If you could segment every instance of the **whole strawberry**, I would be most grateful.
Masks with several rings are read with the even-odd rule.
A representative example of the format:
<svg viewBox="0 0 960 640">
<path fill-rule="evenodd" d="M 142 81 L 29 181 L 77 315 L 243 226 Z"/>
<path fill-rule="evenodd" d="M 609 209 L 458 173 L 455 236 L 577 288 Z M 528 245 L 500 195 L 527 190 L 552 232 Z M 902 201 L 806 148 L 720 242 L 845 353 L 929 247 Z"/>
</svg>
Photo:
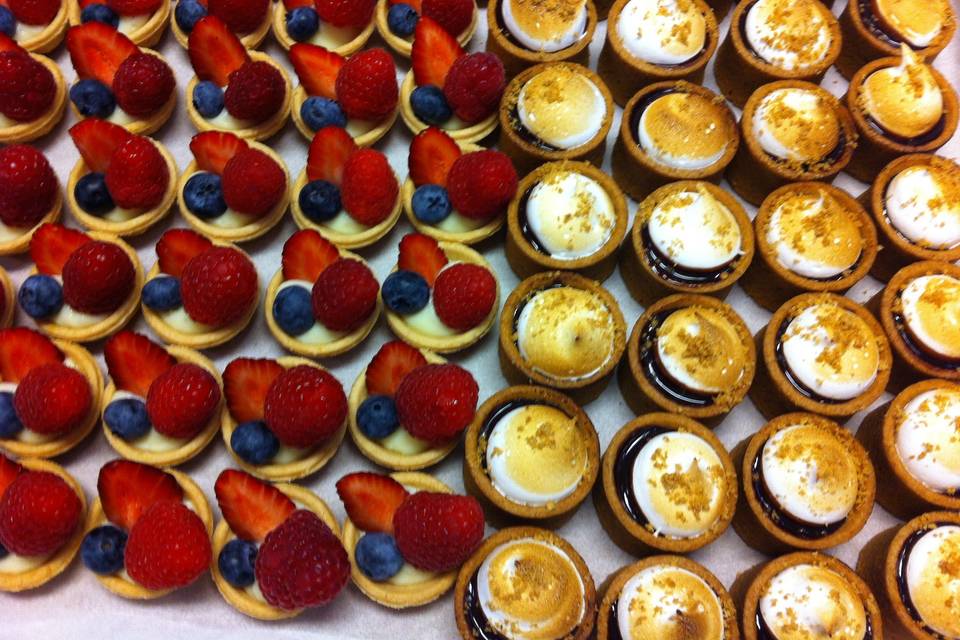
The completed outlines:
<svg viewBox="0 0 960 640">
<path fill-rule="evenodd" d="M 56 85 L 52 73 L 43 65 L 21 51 L 5 51 L 0 54 L 0 113 L 15 121 L 28 122 L 38 118 L 48 111 L 53 102 L 56 91 Z"/>
<path fill-rule="evenodd" d="M 35 226 L 53 207 L 59 188 L 57 178 L 45 156 L 34 148 L 26 145 L 18 144 L 0 149 L 0 221 L 9 226 L 22 228 Z"/>
<path fill-rule="evenodd" d="M 316 9 L 322 21 L 340 27 L 364 27 L 369 24 L 372 19 L 374 9 L 376 5 L 376 0 L 316 0 Z"/>
<path fill-rule="evenodd" d="M 35 556 L 53 553 L 67 542 L 79 523 L 82 505 L 76 493 L 60 476 L 46 471 L 29 471 L 19 474 L 6 490 L 0 500 L 0 542 L 7 551 L 24 556 Z"/>
<path fill-rule="evenodd" d="M 158 432 L 171 438 L 190 439 L 207 426 L 219 405 L 221 396 L 220 388 L 213 376 L 206 369 L 191 363 L 180 363 L 171 367 L 154 380 L 149 389 L 146 401 L 146 407 L 151 424 Z"/>
<path fill-rule="evenodd" d="M 505 72 L 502 62 L 493 54 L 485 52 L 476 52 L 459 57 L 452 65 L 444 81 L 443 92 L 456 116 L 465 122 L 472 123 L 478 122 L 494 113 L 499 105 L 505 86 Z"/>
<path fill-rule="evenodd" d="M 224 103 L 227 110 L 235 118 L 259 123 L 265 121 L 280 110 L 286 93 L 286 83 L 278 70 L 269 63 L 262 61 L 252 61 L 246 63 L 230 75 L 228 84 L 224 94 Z"/>
<path fill-rule="evenodd" d="M 175 81 L 173 73 L 169 66 L 157 56 L 140 52 L 127 57 L 119 66 L 114 77 L 112 87 L 117 104 L 126 112 L 132 116 L 140 118 L 150 116 L 167 103 L 175 88 Z"/>
<path fill-rule="evenodd" d="M 262 216 L 270 212 L 283 197 L 287 187 L 285 174 L 282 168 L 267 154 L 257 149 L 247 148 L 238 152 L 226 163 L 221 178 L 224 200 L 231 209 L 246 215 Z"/>
<path fill-rule="evenodd" d="M 111 313 L 123 305 L 133 290 L 136 278 L 136 272 L 131 260 L 124 250 L 115 244 L 96 240 L 90 240 L 72 252 L 64 265 L 62 274 L 64 301 L 76 310 L 86 313 L 99 314 Z"/>
<path fill-rule="evenodd" d="M 339 258 L 321 272 L 312 289 L 312 305 L 314 316 L 329 329 L 336 331 L 351 331 L 364 324 L 376 308 L 379 284 L 369 268 L 363 263 L 357 260 L 346 258 Z"/>
<path fill-rule="evenodd" d="M 396 68 L 392 57 L 383 48 L 374 48 L 356 54 L 347 59 L 337 74 L 335 86 L 337 102 L 349 118 L 376 122 L 385 118 L 393 112 L 397 105 L 399 92 L 396 77 Z"/>
<path fill-rule="evenodd" d="M 267 393 L 264 405 L 264 415 L 267 426 L 282 443 L 288 446 L 302 448 L 313 446 L 334 435 L 343 425 L 347 411 L 347 403 L 343 388 L 339 381 L 326 371 L 317 367 L 308 365 L 299 365 L 287 369 L 274 380 Z"/>
<path fill-rule="evenodd" d="M 485 219 L 501 213 L 516 194 L 518 180 L 516 171 L 509 157 L 499 151 L 485 150 L 461 155 L 452 165 L 447 177 L 447 187 L 452 207 L 463 216 L 475 219 Z"/>
<path fill-rule="evenodd" d="M 373 226 L 387 219 L 395 208 L 399 191 L 398 182 L 384 154 L 378 151 L 368 148 L 356 151 L 350 154 L 344 167 L 341 188 L 341 197 L 343 206 L 350 216 L 365 226 Z"/>
<path fill-rule="evenodd" d="M 446 326 L 461 331 L 466 331 L 479 325 L 488 316 L 496 301 L 497 289 L 496 280 L 488 269 L 478 265 L 466 263 L 457 263 L 440 272 L 435 282 L 433 294 L 433 301 L 437 315 Z"/>
<path fill-rule="evenodd" d="M 39 434 L 53 436 L 61 435 L 81 426 L 90 412 L 92 401 L 90 385 L 78 371 L 60 363 L 49 363 L 34 368 L 21 380 L 14 393 L 13 404 L 18 418 L 25 428 Z"/>
<path fill-rule="evenodd" d="M 237 34 L 247 34 L 256 30 L 264 21 L 271 0 L 209 0 L 208 5 L 209 13 L 220 18 L 226 23 L 230 30 Z"/>
<path fill-rule="evenodd" d="M 159 204 L 167 191 L 171 178 L 167 163 L 156 146 L 149 138 L 142 136 L 131 136 L 118 146 L 111 156 L 105 177 L 107 188 L 116 206 L 127 209 L 149 209 Z"/>
<path fill-rule="evenodd" d="M 481 506 L 473 497 L 442 493 L 418 492 L 407 497 L 394 514 L 394 533 L 397 545 L 404 559 L 415 567 L 428 571 L 445 572 L 457 569 L 476 549 L 482 541 L 484 532 L 484 519 Z"/>
<path fill-rule="evenodd" d="M 181 280 L 181 294 L 183 306 L 190 318 L 199 323 L 217 327 L 221 327 L 238 320 L 246 314 L 257 299 L 257 274 L 251 261 L 239 250 L 228 247 L 213 247 L 192 258 L 183 269 Z"/>
<path fill-rule="evenodd" d="M 286 610 L 293 610 L 326 604 L 336 597 L 349 580 L 350 564 L 347 553 L 337 536 L 312 512 L 300 509 L 294 512 L 279 526 L 270 532 L 259 549 L 255 564 L 256 581 L 267 602 L 276 607 Z"/>
<path fill-rule="evenodd" d="M 202 520 L 181 502 L 166 500 L 155 503 L 139 518 L 130 530 L 124 553 L 124 567 L 132 580 L 148 589 L 159 590 L 183 587 L 193 582 L 208 569 L 211 558 L 211 546 L 209 536 Z"/>
<path fill-rule="evenodd" d="M 436 443 L 448 442 L 462 432 L 474 417 L 479 391 L 477 383 L 469 372 L 456 364 L 429 364 L 413 370 L 403 378 L 395 397 L 400 423 L 414 437 Z"/>
</svg>

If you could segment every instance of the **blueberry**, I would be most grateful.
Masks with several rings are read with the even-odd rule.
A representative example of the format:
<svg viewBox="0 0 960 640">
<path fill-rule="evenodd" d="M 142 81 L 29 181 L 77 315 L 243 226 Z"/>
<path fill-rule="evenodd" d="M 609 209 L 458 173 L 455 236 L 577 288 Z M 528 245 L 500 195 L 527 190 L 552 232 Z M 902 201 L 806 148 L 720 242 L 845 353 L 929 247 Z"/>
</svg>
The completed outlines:
<svg viewBox="0 0 960 640">
<path fill-rule="evenodd" d="M 417 118 L 428 124 L 439 125 L 448 121 L 452 117 L 453 112 L 440 88 L 434 85 L 422 85 L 413 90 L 410 97 L 411 106 Z"/>
<path fill-rule="evenodd" d="M 145 403 L 141 400 L 136 398 L 123 398 L 111 401 L 104 411 L 103 420 L 113 433 L 125 441 L 135 440 L 147 434 L 151 428 L 151 424 L 147 412 Z"/>
<path fill-rule="evenodd" d="M 160 276 L 150 279 L 144 286 L 142 292 L 142 301 L 150 309 L 161 312 L 173 310 L 183 305 L 180 290 L 180 279 L 169 276 Z"/>
<path fill-rule="evenodd" d="M 13 393 L 9 392 L 0 392 L 0 438 L 13 438 L 24 428 L 16 414 L 13 404 Z"/>
<path fill-rule="evenodd" d="M 5 547 L 1 544 L 0 545 L 0 559 L 5 558 L 8 554 L 8 552 Z"/>
<path fill-rule="evenodd" d="M 83 540 L 80 551 L 83 563 L 92 571 L 98 574 L 105 575 L 113 574 L 124 567 L 124 552 L 127 539 L 127 534 L 122 530 L 112 525 L 104 525 L 94 529 L 87 533 Z"/>
<path fill-rule="evenodd" d="M 0 31 L 13 39 L 16 29 L 16 20 L 13 14 L 9 8 L 5 6 L 0 6 Z"/>
<path fill-rule="evenodd" d="M 119 16 L 109 7 L 105 4 L 96 3 L 85 6 L 81 13 L 81 23 L 94 22 L 100 22 L 116 28 L 119 23 Z"/>
<path fill-rule="evenodd" d="M 184 200 L 187 207 L 194 215 L 204 219 L 216 218 L 226 212 L 227 206 L 223 194 L 220 175 L 209 172 L 198 172 L 189 178 L 184 188 Z"/>
<path fill-rule="evenodd" d="M 447 218 L 451 212 L 452 208 L 447 190 L 439 185 L 425 184 L 417 188 L 412 197 L 412 207 L 415 218 L 427 224 L 437 224 Z"/>
<path fill-rule="evenodd" d="M 335 101 L 327 98 L 313 96 L 306 99 L 300 109 L 301 118 L 314 132 L 327 126 L 345 127 L 347 123 L 347 118 L 339 104 Z"/>
<path fill-rule="evenodd" d="M 305 286 L 291 285 L 280 290 L 275 299 L 272 310 L 273 316 L 277 323 L 284 332 L 292 336 L 298 336 L 309 330 L 315 323 L 312 307 L 312 293 Z"/>
<path fill-rule="evenodd" d="M 207 14 L 207 10 L 201 3 L 196 0 L 178 0 L 174 13 L 177 24 L 183 32 L 190 33 L 197 22 Z"/>
<path fill-rule="evenodd" d="M 225 545 L 218 556 L 218 566 L 222 575 L 233 587 L 244 588 L 253 584 L 255 579 L 255 572 L 254 567 L 258 549 L 254 543 L 237 538 L 232 540 Z"/>
<path fill-rule="evenodd" d="M 355 558 L 359 569 L 369 578 L 376 581 L 385 581 L 397 574 L 404 565 L 404 560 L 393 537 L 389 534 L 380 532 L 363 534 L 355 547 Z"/>
<path fill-rule="evenodd" d="M 87 213 L 94 215 L 103 215 L 115 208 L 115 204 L 110 194 L 105 181 L 105 173 L 92 172 L 84 175 L 77 182 L 74 189 L 74 196 L 79 206 Z"/>
<path fill-rule="evenodd" d="M 419 17 L 416 11 L 411 5 L 404 3 L 399 3 L 391 6 L 388 12 L 387 20 L 390 31 L 397 36 L 404 38 L 411 36 L 414 32 Z"/>
<path fill-rule="evenodd" d="M 213 118 L 220 114 L 224 107 L 224 91 L 215 83 L 211 81 L 202 81 L 195 86 L 192 97 L 193 105 L 203 118 Z"/>
<path fill-rule="evenodd" d="M 315 180 L 308 183 L 302 188 L 298 197 L 299 205 L 305 215 L 313 222 L 320 223 L 333 219 L 342 209 L 341 197 L 338 187 L 332 183 L 324 180 Z"/>
<path fill-rule="evenodd" d="M 274 434 L 266 427 L 265 423 L 258 421 L 249 421 L 240 424 L 232 434 L 230 444 L 235 453 L 243 460 L 249 464 L 258 465 L 264 464 L 272 460 L 279 450 L 280 443 Z"/>
<path fill-rule="evenodd" d="M 116 107 L 115 97 L 110 89 L 104 84 L 98 80 L 89 78 L 80 80 L 70 88 L 69 96 L 82 116 L 89 117 L 107 118 L 113 113 Z"/>
<path fill-rule="evenodd" d="M 367 398 L 361 404 L 357 412 L 357 422 L 360 429 L 367 437 L 374 439 L 382 439 L 392 434 L 399 426 L 399 420 L 396 406 L 394 402 L 389 396 L 381 395 L 375 395 Z"/>
<path fill-rule="evenodd" d="M 51 276 L 36 274 L 29 277 L 25 280 L 20 289 L 18 295 L 19 304 L 28 315 L 35 319 L 42 319 L 50 317 L 58 311 L 63 305 L 63 292 L 61 284 Z"/>
<path fill-rule="evenodd" d="M 299 42 L 303 42 L 309 40 L 319 30 L 319 17 L 316 10 L 312 7 L 297 7 L 291 11 L 287 12 L 285 17 L 287 32 L 292 39 Z"/>
<path fill-rule="evenodd" d="M 430 293 L 429 287 L 425 279 L 416 272 L 405 270 L 397 270 L 389 275 L 383 283 L 381 290 L 384 303 L 389 309 L 402 315 L 408 315 L 421 310 L 427 305 Z"/>
</svg>

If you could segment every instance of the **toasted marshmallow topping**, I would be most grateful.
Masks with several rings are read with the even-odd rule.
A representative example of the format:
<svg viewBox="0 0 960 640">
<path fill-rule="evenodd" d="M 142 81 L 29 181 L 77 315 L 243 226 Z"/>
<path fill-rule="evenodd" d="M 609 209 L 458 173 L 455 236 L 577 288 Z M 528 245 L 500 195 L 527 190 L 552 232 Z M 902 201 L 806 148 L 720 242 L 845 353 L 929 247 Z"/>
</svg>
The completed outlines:
<svg viewBox="0 0 960 640">
<path fill-rule="evenodd" d="M 566 553 L 557 547 L 531 538 L 510 540 L 492 550 L 480 566 L 477 577 L 478 601 L 491 627 L 503 636 L 512 640 L 551 640 L 568 636 L 581 622 L 584 616 L 585 588 L 576 566 Z"/>
<path fill-rule="evenodd" d="M 927 65 L 904 43 L 901 47 L 901 62 L 898 66 L 881 68 L 864 79 L 861 91 L 861 102 L 864 112 L 886 131 L 900 137 L 909 138 L 920 136 L 930 131 L 941 119 L 943 112 L 943 96 L 937 80 Z"/>
<path fill-rule="evenodd" d="M 947 638 L 960 638 L 960 525 L 940 525 L 922 535 L 909 552 L 906 565 L 906 583 L 911 602 L 925 625 Z"/>
<path fill-rule="evenodd" d="M 791 320 L 782 338 L 782 350 L 788 368 L 801 384 L 819 395 L 834 400 L 843 401 L 851 399 L 866 391 L 876 378 L 879 366 L 879 349 L 876 336 L 864 320 L 853 312 L 832 304 L 818 304 L 807 308 Z"/>
<path fill-rule="evenodd" d="M 623 640 L 679 639 L 714 640 L 724 640 L 724 622 L 722 606 L 716 593 L 701 577 L 685 569 L 670 565 L 659 565 L 645 568 L 628 580 L 621 590 L 617 605 L 617 625 Z"/>
<path fill-rule="evenodd" d="M 803 277 L 815 279 L 826 279 L 838 276 L 854 266 L 859 259 L 863 248 L 863 238 L 858 221 L 851 212 L 826 191 L 816 190 L 799 190 L 785 194 L 776 204 L 767 224 L 765 237 L 779 264 L 785 268 Z"/>
<path fill-rule="evenodd" d="M 652 243 L 658 253 L 680 267 L 693 270 L 711 271 L 723 268 L 734 260 L 742 252 L 742 238 L 739 224 L 731 211 L 707 189 L 698 187 L 695 191 L 679 191 L 669 194 L 658 203 L 649 215 L 647 226 Z"/>
<path fill-rule="evenodd" d="M 561 286 L 538 291 L 524 303 L 517 324 L 517 344 L 521 357 L 534 368 L 547 375 L 563 379 L 579 379 L 589 377 L 609 362 L 614 345 L 615 324 L 612 312 L 602 299 L 591 291 L 565 286 Z"/>
<path fill-rule="evenodd" d="M 501 4 L 504 23 L 508 31 L 520 44 L 533 51 L 556 52 L 575 44 L 586 32 L 588 13 L 585 0 L 504 0 Z"/>
<path fill-rule="evenodd" d="M 486 450 L 487 469 L 492 483 L 502 495 L 517 503 L 540 506 L 556 502 L 570 495 L 579 485 L 587 466 L 587 440 L 575 419 L 555 407 L 541 404 L 531 404 L 516 408 L 500 418 L 489 435 Z"/>
<path fill-rule="evenodd" d="M 713 308 L 692 306 L 680 309 L 671 313 L 657 330 L 657 357 L 666 374 L 684 387 L 704 393 L 720 393 L 733 389 L 743 376 L 745 360 L 747 356 L 743 338 L 727 317 Z"/>
<path fill-rule="evenodd" d="M 597 135 L 606 116 L 606 106 L 603 95 L 590 78 L 567 67 L 555 66 L 546 68 L 526 82 L 520 90 L 517 106 L 519 119 L 525 128 L 545 143 L 559 149 L 571 149 L 585 144 Z"/>
<path fill-rule="evenodd" d="M 885 195 L 885 207 L 888 218 L 897 231 L 913 243 L 933 249 L 942 250 L 951 249 L 960 245 L 960 174 L 955 165 L 931 164 L 911 166 L 897 174 L 888 184 Z"/>
<path fill-rule="evenodd" d="M 906 330 L 920 347 L 936 356 L 950 360 L 960 359 L 960 280 L 951 276 L 940 274 L 919 277 L 911 281 L 903 290 L 901 296 L 902 314 Z"/>
<path fill-rule="evenodd" d="M 896 447 L 897 453 L 908 472 L 921 483 L 938 492 L 954 492 L 960 489 L 960 411 L 960 392 L 952 388 L 943 388 L 923 392 L 907 403 L 898 417 L 896 428 Z"/>
<path fill-rule="evenodd" d="M 822 63 L 830 49 L 832 40 L 829 19 L 829 10 L 817 0 L 757 0 L 747 11 L 745 23 L 745 34 L 747 42 L 755 54 L 768 64 L 790 71 L 812 67 Z"/>
<path fill-rule="evenodd" d="M 698 436 L 690 433 L 670 431 L 653 437 L 638 452 L 632 471 L 632 487 L 638 504 L 653 530 L 658 534 L 676 538 L 692 538 L 704 533 L 720 518 L 726 486 L 726 478 L 720 457 L 710 444 Z"/>
<path fill-rule="evenodd" d="M 764 151 L 779 159 L 805 163 L 821 161 L 827 157 L 840 142 L 841 126 L 837 114 L 824 97 L 813 91 L 799 88 L 785 88 L 772 91 L 762 99 L 753 116 L 752 133 Z"/>
<path fill-rule="evenodd" d="M 765 623 L 777 640 L 862 640 L 867 630 L 867 617 L 862 598 L 843 576 L 827 568 L 806 564 L 790 566 L 773 577 L 759 601 L 759 609 Z"/>
<path fill-rule="evenodd" d="M 950 15 L 949 6 L 947 0 L 873 0 L 873 10 L 883 22 L 886 29 L 893 31 L 896 36 L 914 46 L 920 48 L 928 46 L 941 32 Z"/>
<path fill-rule="evenodd" d="M 703 50 L 706 39 L 706 21 L 703 14 L 692 0 L 629 0 L 621 11 L 616 27 L 623 44 L 632 55 L 645 62 L 662 65 L 682 64 L 697 56 Z"/>
<path fill-rule="evenodd" d="M 637 137 L 641 148 L 654 161 L 671 168 L 685 170 L 700 170 L 710 166 L 722 158 L 735 133 L 734 127 L 722 100 L 715 100 L 696 93 L 672 92 L 653 100 L 642 112 L 637 127 Z"/>
<path fill-rule="evenodd" d="M 578 172 L 560 169 L 545 176 L 531 190 L 526 202 L 525 215 L 530 229 L 536 237 L 542 250 L 552 257 L 561 260 L 573 260 L 591 256 L 601 249 L 609 239 L 617 222 L 613 204 L 607 191 L 595 180 Z"/>
</svg>

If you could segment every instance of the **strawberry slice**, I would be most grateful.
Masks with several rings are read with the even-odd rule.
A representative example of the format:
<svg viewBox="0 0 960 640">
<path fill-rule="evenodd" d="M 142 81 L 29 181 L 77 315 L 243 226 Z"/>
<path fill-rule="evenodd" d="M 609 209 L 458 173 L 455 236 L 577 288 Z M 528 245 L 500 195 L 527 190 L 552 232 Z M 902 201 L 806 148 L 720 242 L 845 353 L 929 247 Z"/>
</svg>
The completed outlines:
<svg viewBox="0 0 960 640">
<path fill-rule="evenodd" d="M 454 163 L 460 156 L 462 152 L 456 142 L 444 131 L 435 127 L 429 127 L 416 135 L 412 141 L 408 157 L 409 176 L 415 185 L 432 184 L 446 186 L 447 176 Z"/>
<path fill-rule="evenodd" d="M 229 363 L 223 373 L 224 393 L 231 416 L 239 423 L 255 420 L 264 420 L 264 405 L 268 390 L 273 382 L 285 369 L 273 359 L 236 358 Z"/>
<path fill-rule="evenodd" d="M 268 533 L 284 522 L 296 509 L 294 502 L 277 488 L 243 471 L 231 469 L 226 469 L 220 474 L 215 483 L 215 493 L 223 516 L 232 530 L 239 538 L 256 542 L 264 540 Z"/>
<path fill-rule="evenodd" d="M 339 251 L 336 246 L 322 236 L 314 229 L 296 231 L 284 244 L 282 254 L 282 262 L 283 276 L 285 280 L 305 280 L 312 283 L 316 281 L 322 271 L 340 257 Z"/>
<path fill-rule="evenodd" d="M 5 382 L 19 383 L 31 370 L 43 364 L 58 363 L 62 362 L 63 355 L 50 339 L 34 330 L 24 327 L 0 329 L 0 378 Z"/>
<path fill-rule="evenodd" d="M 224 88 L 227 84 L 230 74 L 237 70 L 250 60 L 248 53 L 240 40 L 226 25 L 222 20 L 209 14 L 198 21 L 191 32 L 188 41 L 188 54 L 193 68 L 199 80 L 209 80 Z"/>
<path fill-rule="evenodd" d="M 160 270 L 167 275 L 179 278 L 185 266 L 192 258 L 214 246 L 210 240 L 192 230 L 183 228 L 169 229 L 162 235 L 157 243 L 156 248 Z"/>
<path fill-rule="evenodd" d="M 289 51 L 290 60 L 299 79 L 301 84 L 308 95 L 322 97 L 334 100 L 336 96 L 335 86 L 337 77 L 341 68 L 345 62 L 345 58 L 320 46 L 307 43 L 297 43 L 292 46 Z"/>
<path fill-rule="evenodd" d="M 117 388 L 128 391 L 145 399 L 153 381 L 177 362 L 162 346 L 155 343 L 145 336 L 128 330 L 123 330 L 107 340 L 104 345 L 104 356 L 110 376 Z"/>
<path fill-rule="evenodd" d="M 6 490 L 13 482 L 21 472 L 23 468 L 20 464 L 8 458 L 0 453 L 0 500 Z"/>
<path fill-rule="evenodd" d="M 403 4 L 407 4 L 415 10 L 418 15 L 422 15 L 422 4 L 421 0 L 389 0 L 390 6 L 403 3 Z"/>
<path fill-rule="evenodd" d="M 217 131 L 208 131 L 194 135 L 190 143 L 190 149 L 195 159 L 199 170 L 222 174 L 227 163 L 235 154 L 249 146 L 245 140 L 229 132 Z"/>
<path fill-rule="evenodd" d="M 426 358 L 418 349 L 400 340 L 393 340 L 382 345 L 367 367 L 365 377 L 368 395 L 384 395 L 393 396 L 396 392 L 405 376 L 415 369 L 427 364 Z"/>
<path fill-rule="evenodd" d="M 309 148 L 306 170 L 308 180 L 325 180 L 340 186 L 343 173 L 343 168 L 349 155 L 358 148 L 351 136 L 342 127 L 328 126 L 316 132 Z"/>
<path fill-rule="evenodd" d="M 393 532 L 393 516 L 397 509 L 407 496 L 407 492 L 401 484 L 389 476 L 368 472 L 357 472 L 346 475 L 336 483 L 337 492 L 345 507 L 348 516 L 355 526 L 366 532 Z"/>
<path fill-rule="evenodd" d="M 447 74 L 455 61 L 465 53 L 455 38 L 435 21 L 427 17 L 421 16 L 416 25 L 411 53 L 411 65 L 414 72 L 414 79 L 417 86 L 434 85 L 442 89 Z"/>
<path fill-rule="evenodd" d="M 431 237 L 418 233 L 412 233 L 402 237 L 399 247 L 398 269 L 414 271 L 424 277 L 431 288 L 440 270 L 446 265 L 448 261 L 446 256 L 436 240 Z"/>
<path fill-rule="evenodd" d="M 97 486 L 102 508 L 108 520 L 119 527 L 129 531 L 144 512 L 156 503 L 167 500 L 178 502 L 183 501 L 183 490 L 173 476 L 153 466 L 126 460 L 114 460 L 103 466 L 99 473 Z"/>
<path fill-rule="evenodd" d="M 0 52 L 25 52 L 25 50 L 14 40 L 5 34 L 0 33 Z"/>
<path fill-rule="evenodd" d="M 138 47 L 123 33 L 104 23 L 93 21 L 68 28 L 65 42 L 73 65 L 80 79 L 92 78 L 97 79 L 108 87 L 112 86 L 114 77 L 122 62 L 132 55 L 139 52 Z"/>
<path fill-rule="evenodd" d="M 44 223 L 34 233 L 30 242 L 30 255 L 36 266 L 39 273 L 49 275 L 57 275 L 61 273 L 64 265 L 75 250 L 90 241 L 89 236 L 82 232 L 54 223 Z"/>
<path fill-rule="evenodd" d="M 69 133 L 88 168 L 93 172 L 106 172 L 113 154 L 116 149 L 133 135 L 121 126 L 108 121 L 95 118 L 85 118 L 69 129 Z M 91 22 L 85 24 L 100 24 Z"/>
</svg>

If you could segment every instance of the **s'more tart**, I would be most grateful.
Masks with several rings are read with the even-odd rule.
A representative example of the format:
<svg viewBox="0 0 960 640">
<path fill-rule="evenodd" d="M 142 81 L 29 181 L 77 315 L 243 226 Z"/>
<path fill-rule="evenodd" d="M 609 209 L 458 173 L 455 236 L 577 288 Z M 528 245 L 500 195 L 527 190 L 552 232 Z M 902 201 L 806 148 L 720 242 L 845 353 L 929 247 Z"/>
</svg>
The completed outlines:
<svg viewBox="0 0 960 640">
<path fill-rule="evenodd" d="M 46 136 L 62 119 L 67 101 L 67 89 L 58 65 L 51 59 L 43 55 L 30 53 L 9 36 L 0 32 L 0 60 L 3 64 L 3 75 L 0 81 L 3 96 L 0 100 L 0 142 L 6 145 L 27 142 Z"/>
<path fill-rule="evenodd" d="M 170 29 L 176 40 L 182 47 L 189 48 L 189 39 L 196 28 L 197 24 L 207 17 L 212 17 L 222 22 L 233 36 L 246 48 L 255 49 L 260 45 L 270 30 L 276 2 L 269 0 L 213 0 L 213 2 L 197 0 L 177 0 L 170 20 Z M 350 3 L 358 7 L 371 0 Z M 277 8 L 282 14 L 282 8 Z"/>
<path fill-rule="evenodd" d="M 286 0 L 281 4 L 274 4 L 272 24 L 274 37 L 283 48 L 290 49 L 297 43 L 307 43 L 317 45 L 342 55 L 350 55 L 364 47 L 375 29 L 376 19 L 374 13 L 382 3 L 377 0 L 355 0 L 346 5 L 332 0 Z"/>
<path fill-rule="evenodd" d="M 14 144 L 0 149 L 0 204 L 0 256 L 24 253 L 29 249 L 33 235 L 43 224 L 56 222 L 61 214 L 63 199 L 60 184 L 53 169 L 45 155 L 34 147 L 22 144 Z"/>
<path fill-rule="evenodd" d="M 3 31 L 27 51 L 38 53 L 49 53 L 60 44 L 68 27 L 69 4 L 71 0 L 41 0 L 34 2 L 15 1 L 6 3 L 1 11 L 6 26 Z"/>
<path fill-rule="evenodd" d="M 374 16 L 374 21 L 379 34 L 392 50 L 401 56 L 410 58 L 412 50 L 412 43 L 416 25 L 420 17 L 426 17 L 434 20 L 456 39 L 461 46 L 466 46 L 475 34 L 479 22 L 478 18 L 480 12 L 474 0 L 429 0 L 425 3 L 421 0 L 377 0 Z"/>
<path fill-rule="evenodd" d="M 75 26 L 89 22 L 103 22 L 115 28 L 139 46 L 150 47 L 156 46 L 165 34 L 170 21 L 173 0 L 143 0 L 136 2 L 124 2 L 120 0 L 66 0 L 69 24 Z"/>
</svg>

